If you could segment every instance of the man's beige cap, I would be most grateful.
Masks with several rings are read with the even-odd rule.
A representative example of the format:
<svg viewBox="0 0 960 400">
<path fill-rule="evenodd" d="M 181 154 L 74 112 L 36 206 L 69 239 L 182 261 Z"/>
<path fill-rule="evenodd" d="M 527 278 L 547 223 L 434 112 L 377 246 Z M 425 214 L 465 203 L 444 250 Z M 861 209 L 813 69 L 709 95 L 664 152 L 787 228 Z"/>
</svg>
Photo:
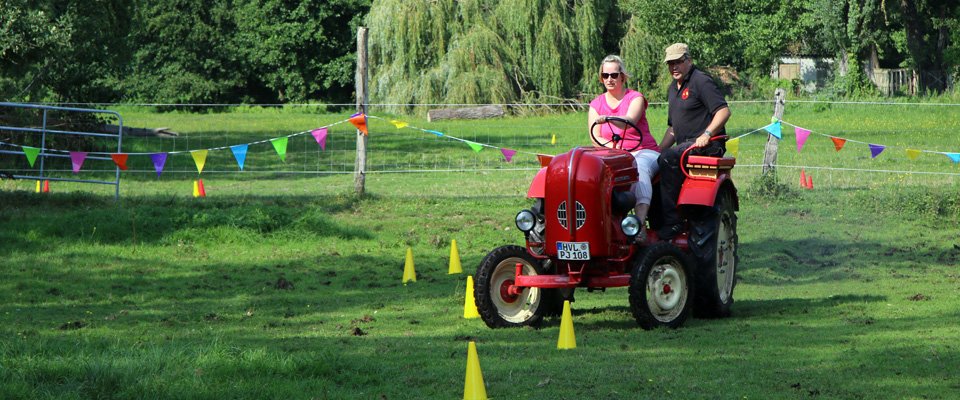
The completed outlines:
<svg viewBox="0 0 960 400">
<path fill-rule="evenodd" d="M 665 53 L 664 63 L 674 60 L 680 59 L 689 52 L 688 46 L 684 43 L 676 43 L 666 48 Z"/>
</svg>

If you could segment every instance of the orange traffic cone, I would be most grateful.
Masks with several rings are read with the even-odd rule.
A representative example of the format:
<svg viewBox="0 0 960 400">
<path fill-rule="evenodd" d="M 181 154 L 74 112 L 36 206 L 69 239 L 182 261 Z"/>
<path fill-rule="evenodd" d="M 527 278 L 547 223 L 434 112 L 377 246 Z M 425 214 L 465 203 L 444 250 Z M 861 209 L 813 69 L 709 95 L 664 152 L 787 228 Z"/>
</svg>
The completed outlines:
<svg viewBox="0 0 960 400">
<path fill-rule="evenodd" d="M 43 192 L 45 193 L 49 193 L 49 180 L 44 180 L 43 188 Z"/>
<path fill-rule="evenodd" d="M 202 179 L 199 179 L 198 181 L 198 185 L 199 197 L 206 197 L 206 195 L 204 185 Z"/>
<path fill-rule="evenodd" d="M 800 185 L 802 188 L 806 188 L 806 176 L 805 171 L 803 168 L 801 171 L 800 178 L 800 182 L 799 180 Z"/>
<path fill-rule="evenodd" d="M 814 188 L 812 179 L 812 175 L 807 175 L 807 181 L 806 188 L 810 190 L 811 190 Z"/>
</svg>

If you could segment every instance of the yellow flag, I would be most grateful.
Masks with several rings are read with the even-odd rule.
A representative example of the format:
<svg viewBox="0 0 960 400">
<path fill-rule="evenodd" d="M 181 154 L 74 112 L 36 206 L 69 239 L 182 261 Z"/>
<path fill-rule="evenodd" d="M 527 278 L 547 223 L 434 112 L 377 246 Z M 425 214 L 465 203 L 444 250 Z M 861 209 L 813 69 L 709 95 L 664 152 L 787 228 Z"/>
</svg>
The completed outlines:
<svg viewBox="0 0 960 400">
<path fill-rule="evenodd" d="M 408 126 L 408 123 L 402 121 L 396 120 L 391 120 L 390 122 L 398 129 L 404 128 L 404 127 Z"/>
<path fill-rule="evenodd" d="M 208 153 L 208 150 L 195 150 L 190 152 L 194 160 L 199 173 L 202 173 Z"/>
<path fill-rule="evenodd" d="M 909 149 L 906 150 L 907 155 L 910 160 L 916 160 L 921 153 L 921 150 Z"/>
<path fill-rule="evenodd" d="M 735 158 L 738 156 L 739 148 L 739 138 L 731 140 L 729 140 L 726 144 L 726 146 L 727 152 Z"/>
</svg>

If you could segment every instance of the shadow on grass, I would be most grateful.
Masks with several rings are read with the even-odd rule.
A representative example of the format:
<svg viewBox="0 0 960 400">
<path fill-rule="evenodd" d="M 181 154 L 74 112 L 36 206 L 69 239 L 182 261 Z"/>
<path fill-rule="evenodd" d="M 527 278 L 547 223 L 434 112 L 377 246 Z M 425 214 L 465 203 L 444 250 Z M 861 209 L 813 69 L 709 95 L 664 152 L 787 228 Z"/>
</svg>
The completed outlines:
<svg viewBox="0 0 960 400">
<path fill-rule="evenodd" d="M 61 245 L 65 241 L 76 240 L 89 243 L 112 244 L 148 244 L 166 241 L 176 243 L 182 239 L 232 242 L 255 241 L 260 236 L 288 231 L 321 237 L 333 237 L 351 239 L 368 239 L 372 237 L 368 229 L 336 222 L 331 215 L 347 212 L 357 207 L 357 198 L 348 195 L 306 196 L 289 195 L 277 196 L 253 196 L 209 198 L 202 202 L 180 197 L 144 196 L 123 199 L 119 205 L 106 197 L 80 194 L 61 194 L 40 197 L 27 192 L 0 192 L 0 221 L 4 226 L 1 248 L 37 251 Z"/>
</svg>

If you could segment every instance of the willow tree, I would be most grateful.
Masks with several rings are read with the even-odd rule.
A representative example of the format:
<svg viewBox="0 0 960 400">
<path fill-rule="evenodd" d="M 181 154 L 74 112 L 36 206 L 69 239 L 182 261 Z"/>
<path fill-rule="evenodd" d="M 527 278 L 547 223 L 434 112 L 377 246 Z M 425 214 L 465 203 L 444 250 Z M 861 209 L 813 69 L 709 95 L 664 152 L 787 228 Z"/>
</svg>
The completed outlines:
<svg viewBox="0 0 960 400">
<path fill-rule="evenodd" d="M 578 96 L 584 91 L 597 92 L 595 72 L 599 61 L 607 51 L 603 47 L 609 17 L 614 6 L 602 0 L 479 0 L 412 2 L 397 0 L 383 0 L 373 4 L 367 18 L 370 34 L 371 91 L 376 103 L 400 104 L 389 108 L 394 111 L 422 110 L 414 104 L 437 103 L 474 104 L 520 102 L 534 103 L 551 102 Z"/>
</svg>

